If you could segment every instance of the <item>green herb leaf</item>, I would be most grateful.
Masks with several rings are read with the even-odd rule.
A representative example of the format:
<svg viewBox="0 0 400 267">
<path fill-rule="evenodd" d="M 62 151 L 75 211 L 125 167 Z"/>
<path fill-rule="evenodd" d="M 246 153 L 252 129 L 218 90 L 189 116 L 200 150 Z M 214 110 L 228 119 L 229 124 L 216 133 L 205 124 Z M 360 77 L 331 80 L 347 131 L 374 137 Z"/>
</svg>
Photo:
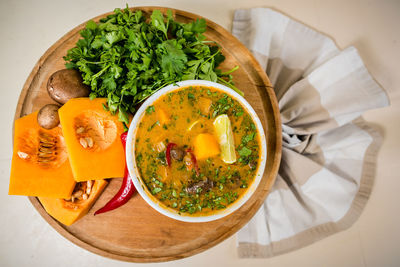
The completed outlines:
<svg viewBox="0 0 400 267">
<path fill-rule="evenodd" d="M 127 126 L 129 123 L 129 117 L 126 111 L 121 107 L 119 107 L 118 117 L 120 121 L 126 124 Z"/>
<path fill-rule="evenodd" d="M 241 157 L 247 157 L 251 155 L 252 151 L 253 150 L 251 150 L 245 146 L 241 148 L 238 152 Z"/>
<path fill-rule="evenodd" d="M 244 136 L 242 139 L 242 142 L 246 144 L 254 139 L 255 133 L 253 132 L 249 134 Z"/>
<path fill-rule="evenodd" d="M 183 51 L 181 45 L 178 44 L 176 40 L 167 40 L 158 46 L 158 48 L 162 50 L 161 65 L 162 69 L 166 72 L 167 72 L 171 75 L 173 75 L 177 73 L 181 73 L 185 67 L 185 63 L 187 62 L 187 57 L 185 53 Z"/>
<path fill-rule="evenodd" d="M 150 131 L 157 125 L 160 125 L 159 121 L 156 121 L 155 123 L 150 126 L 147 130 Z"/>
<path fill-rule="evenodd" d="M 153 26 L 164 33 L 167 38 L 167 30 L 166 26 L 164 22 L 164 17 L 161 12 L 160 10 L 154 10 L 151 16 L 152 24 Z"/>
<path fill-rule="evenodd" d="M 73 48 L 69 49 L 64 59 L 66 68 L 79 70 L 85 84 L 91 87 L 90 98 L 103 97 L 107 98 L 108 110 L 113 114 L 121 110 L 119 119 L 126 124 L 127 114 L 135 112 L 135 106 L 164 86 L 188 79 L 204 79 L 221 83 L 226 85 L 241 93 L 233 84 L 231 72 L 237 69 L 236 66 L 229 71 L 223 72 L 217 68 L 225 59 L 217 43 L 206 41 L 203 34 L 207 28 L 205 19 L 199 19 L 190 23 L 183 23 L 175 21 L 170 10 L 168 10 L 166 19 L 160 10 L 154 10 L 148 22 L 141 11 L 132 12 L 128 7 L 122 10 L 117 8 L 114 13 L 102 19 L 97 23 L 93 21 L 87 22 L 86 26 L 80 33 L 81 37 Z M 220 106 L 217 113 L 224 112 L 224 107 Z"/>
<path fill-rule="evenodd" d="M 152 194 L 154 195 L 160 192 L 161 190 L 162 192 L 162 189 L 157 187 L 152 190 Z"/>
<path fill-rule="evenodd" d="M 150 114 L 154 112 L 155 112 L 155 107 L 152 105 L 151 105 L 147 107 L 146 110 L 146 114 Z"/>
<path fill-rule="evenodd" d="M 197 33 L 204 33 L 206 30 L 206 23 L 205 19 L 195 19 L 197 20 L 192 23 L 192 29 L 191 27 L 192 32 Z"/>
</svg>

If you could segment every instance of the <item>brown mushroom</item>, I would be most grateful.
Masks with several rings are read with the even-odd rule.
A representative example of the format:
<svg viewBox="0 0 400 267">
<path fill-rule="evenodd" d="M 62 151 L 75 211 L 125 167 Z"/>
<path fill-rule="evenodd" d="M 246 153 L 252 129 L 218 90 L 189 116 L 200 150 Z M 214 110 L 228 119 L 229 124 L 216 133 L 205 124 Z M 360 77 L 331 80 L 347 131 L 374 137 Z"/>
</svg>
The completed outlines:
<svg viewBox="0 0 400 267">
<path fill-rule="evenodd" d="M 74 98 L 81 97 L 85 97 L 89 96 L 90 91 L 89 87 L 82 82 L 82 78 L 80 74 L 77 70 L 69 69 L 64 69 L 56 72 L 51 75 L 48 81 L 47 85 L 47 89 L 48 93 L 52 99 L 61 104 L 65 104 L 69 99 Z"/>
<path fill-rule="evenodd" d="M 177 147 L 173 147 L 171 150 L 171 156 L 174 160 L 181 161 L 183 160 L 185 153 L 185 151 L 181 148 Z"/>
<path fill-rule="evenodd" d="M 39 110 L 37 117 L 38 124 L 43 128 L 47 129 L 51 129 L 59 125 L 60 122 L 58 112 L 59 106 L 54 104 L 48 104 L 44 106 Z"/>
<path fill-rule="evenodd" d="M 205 179 L 198 182 L 192 183 L 186 188 L 186 192 L 189 194 L 203 193 L 210 190 L 210 189 L 214 187 L 214 182 L 206 177 L 205 178 Z"/>
</svg>

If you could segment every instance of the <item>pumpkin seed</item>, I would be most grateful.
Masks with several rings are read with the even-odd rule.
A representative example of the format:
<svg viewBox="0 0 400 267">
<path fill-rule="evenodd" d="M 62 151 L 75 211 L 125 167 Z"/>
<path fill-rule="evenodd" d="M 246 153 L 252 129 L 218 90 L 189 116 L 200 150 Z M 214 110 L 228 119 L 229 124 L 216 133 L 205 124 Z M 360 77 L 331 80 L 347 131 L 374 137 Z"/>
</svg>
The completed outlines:
<svg viewBox="0 0 400 267">
<path fill-rule="evenodd" d="M 73 196 L 74 198 L 78 198 L 82 196 L 83 195 L 83 191 L 81 190 L 79 190 L 75 192 L 74 191 Z"/>
<path fill-rule="evenodd" d="M 42 139 L 49 140 L 53 139 L 53 136 L 50 135 L 46 133 L 41 131 L 39 134 L 39 137 Z"/>
<path fill-rule="evenodd" d="M 89 148 L 92 148 L 94 144 L 93 141 L 94 140 L 90 137 L 86 137 L 85 139 Z"/>
<path fill-rule="evenodd" d="M 17 154 L 21 159 L 25 159 L 29 158 L 29 155 L 27 153 L 20 151 L 18 151 Z"/>
<path fill-rule="evenodd" d="M 85 130 L 85 128 L 83 127 L 79 127 L 78 129 L 77 127 L 76 133 L 79 134 L 83 133 Z"/>
<path fill-rule="evenodd" d="M 85 138 L 80 138 L 80 140 L 79 141 L 83 148 L 87 148 L 88 144 Z"/>
<path fill-rule="evenodd" d="M 92 180 L 88 180 L 87 183 L 86 194 L 90 195 L 93 183 Z"/>
<path fill-rule="evenodd" d="M 45 135 L 47 136 L 44 136 L 40 135 L 39 138 L 40 142 L 45 143 L 53 144 L 57 142 L 55 138 L 51 136 Z"/>
<path fill-rule="evenodd" d="M 87 200 L 88 199 L 88 195 L 87 194 L 83 194 L 82 197 L 83 200 Z"/>
<path fill-rule="evenodd" d="M 46 153 L 52 153 L 53 151 L 53 149 L 41 146 L 39 148 L 39 152 Z"/>
<path fill-rule="evenodd" d="M 37 161 L 41 163 L 48 163 L 53 161 L 57 158 L 53 157 L 45 158 L 39 157 Z"/>
<path fill-rule="evenodd" d="M 40 144 L 45 145 L 52 146 L 56 145 L 54 144 L 56 143 L 51 140 L 40 140 Z"/>
<path fill-rule="evenodd" d="M 38 157 L 43 158 L 48 158 L 53 157 L 52 153 L 50 152 L 51 153 L 45 152 L 47 153 L 41 152 L 39 152 L 37 153 Z"/>
</svg>

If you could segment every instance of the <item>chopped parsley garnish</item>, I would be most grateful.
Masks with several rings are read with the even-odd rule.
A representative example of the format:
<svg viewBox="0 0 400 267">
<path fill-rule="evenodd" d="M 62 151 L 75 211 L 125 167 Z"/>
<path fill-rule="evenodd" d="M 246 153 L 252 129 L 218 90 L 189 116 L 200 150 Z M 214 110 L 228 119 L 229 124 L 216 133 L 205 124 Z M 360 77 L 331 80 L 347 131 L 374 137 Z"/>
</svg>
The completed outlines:
<svg viewBox="0 0 400 267">
<path fill-rule="evenodd" d="M 155 109 L 153 105 L 149 106 L 146 108 L 146 114 L 150 114 L 156 111 L 155 110 Z"/>
<path fill-rule="evenodd" d="M 251 155 L 252 151 L 253 150 L 251 150 L 244 146 L 244 147 L 241 148 L 238 152 L 241 157 L 247 157 Z"/>
<path fill-rule="evenodd" d="M 150 131 L 157 125 L 160 125 L 159 121 L 156 121 L 155 123 L 150 126 L 147 130 Z"/>
<path fill-rule="evenodd" d="M 154 195 L 160 192 L 161 190 L 162 192 L 162 189 L 158 187 L 157 187 L 152 190 L 152 194 Z"/>
</svg>

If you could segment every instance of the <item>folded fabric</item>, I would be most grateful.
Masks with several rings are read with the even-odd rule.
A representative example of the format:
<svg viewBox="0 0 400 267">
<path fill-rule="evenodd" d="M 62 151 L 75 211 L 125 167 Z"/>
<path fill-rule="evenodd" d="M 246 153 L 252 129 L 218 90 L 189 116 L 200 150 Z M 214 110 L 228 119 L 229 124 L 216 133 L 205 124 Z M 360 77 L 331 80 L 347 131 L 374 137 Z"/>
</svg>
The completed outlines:
<svg viewBox="0 0 400 267">
<path fill-rule="evenodd" d="M 369 74 L 355 48 L 350 47 L 342 51 L 337 48 L 332 39 L 280 13 L 268 8 L 254 8 L 256 9 L 237 10 L 234 15 L 232 32 L 253 54 L 266 72 L 273 86 L 278 99 L 281 114 L 283 134 L 283 146 L 281 166 L 276 182 L 263 205 L 249 223 L 237 233 L 238 251 L 240 257 L 270 257 L 300 248 L 349 227 L 356 221 L 364 207 L 372 189 L 375 173 L 376 156 L 381 142 L 381 135 L 360 117 L 364 111 L 389 105 L 387 95 Z"/>
</svg>

